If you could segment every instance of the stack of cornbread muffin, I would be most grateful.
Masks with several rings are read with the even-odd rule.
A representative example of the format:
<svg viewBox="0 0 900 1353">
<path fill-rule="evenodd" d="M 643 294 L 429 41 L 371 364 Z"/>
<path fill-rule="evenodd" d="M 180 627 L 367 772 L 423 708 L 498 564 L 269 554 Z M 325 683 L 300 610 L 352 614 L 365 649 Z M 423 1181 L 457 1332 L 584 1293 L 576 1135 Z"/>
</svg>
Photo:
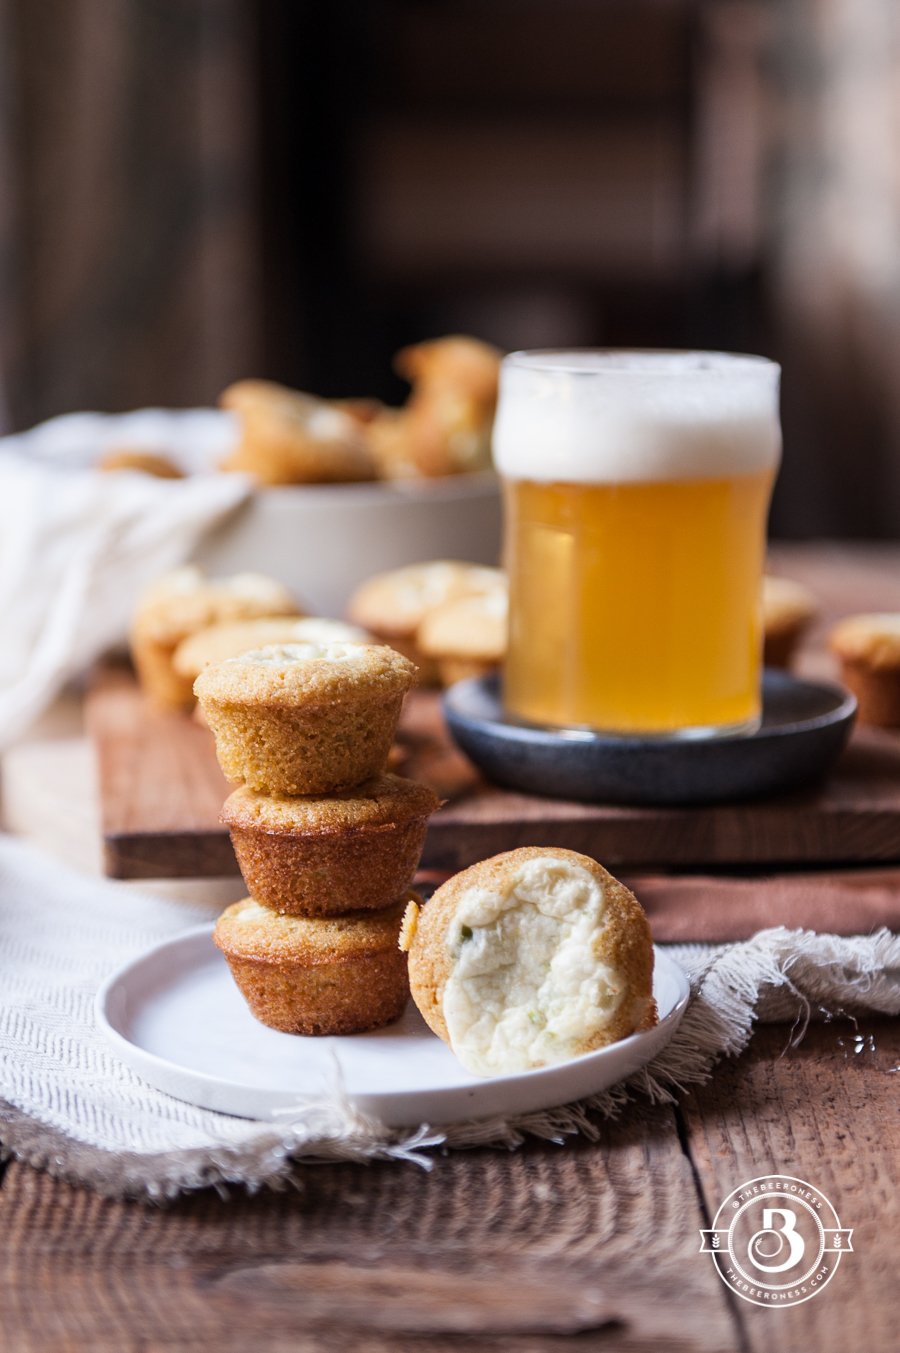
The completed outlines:
<svg viewBox="0 0 900 1353">
<path fill-rule="evenodd" d="M 405 695 L 415 679 L 415 665 L 388 646 L 341 642 L 268 645 L 206 667 L 193 687 L 214 736 L 219 763 L 228 779 L 244 782 L 226 801 L 223 813 L 250 896 L 225 910 L 213 936 L 253 1014 L 263 1023 L 281 1031 L 305 1035 L 348 1034 L 378 1027 L 399 1018 L 409 995 L 406 961 L 397 941 L 430 816 L 440 803 L 428 786 L 384 772 Z"/>
</svg>

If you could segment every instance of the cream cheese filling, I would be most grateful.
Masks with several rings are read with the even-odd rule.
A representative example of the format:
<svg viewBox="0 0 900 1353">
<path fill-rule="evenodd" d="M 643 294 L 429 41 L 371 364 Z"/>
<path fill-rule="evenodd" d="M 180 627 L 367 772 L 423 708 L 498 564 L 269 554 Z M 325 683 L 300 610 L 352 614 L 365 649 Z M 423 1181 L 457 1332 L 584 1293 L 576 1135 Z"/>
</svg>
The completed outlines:
<svg viewBox="0 0 900 1353">
<path fill-rule="evenodd" d="M 332 662 L 344 662 L 358 658 L 367 645 L 357 642 L 326 642 L 303 641 L 295 643 L 274 644 L 248 651 L 226 660 L 232 663 L 238 663 L 282 666 L 313 661 Z"/>
<path fill-rule="evenodd" d="M 475 887 L 462 896 L 445 939 L 454 961 L 443 991 L 443 1010 L 452 1050 L 468 1071 L 484 1076 L 514 1073 L 570 1059 L 589 1049 L 625 998 L 625 979 L 598 956 L 606 909 L 604 889 L 586 869 L 550 855 L 525 862 L 499 892 Z"/>
</svg>

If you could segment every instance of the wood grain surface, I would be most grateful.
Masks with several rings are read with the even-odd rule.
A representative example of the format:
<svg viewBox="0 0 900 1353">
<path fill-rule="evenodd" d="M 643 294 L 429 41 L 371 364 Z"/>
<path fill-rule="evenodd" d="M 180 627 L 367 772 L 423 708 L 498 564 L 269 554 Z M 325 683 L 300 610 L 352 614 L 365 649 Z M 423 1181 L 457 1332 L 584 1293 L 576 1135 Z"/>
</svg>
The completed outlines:
<svg viewBox="0 0 900 1353">
<path fill-rule="evenodd" d="M 422 862 L 424 869 L 450 873 L 496 853 L 524 845 L 558 845 L 598 856 L 610 867 L 635 868 L 882 862 L 900 861 L 900 734 L 859 728 L 829 779 L 820 787 L 749 803 L 673 808 L 590 805 L 519 794 L 487 784 L 447 738 L 437 693 L 422 691 L 409 695 L 400 729 L 398 771 L 431 784 L 447 802 L 430 824 Z M 229 788 L 215 762 L 212 735 L 187 714 L 161 714 L 148 706 L 127 668 L 105 666 L 97 670 L 87 702 L 87 726 L 96 747 L 106 870 L 113 878 L 204 877 L 237 872 L 229 838 L 217 818 Z"/>
<path fill-rule="evenodd" d="M 774 1312 L 734 1298 L 747 1349 L 764 1353 L 768 1350 L 889 1350 L 898 1348 L 896 1295 L 900 1288 L 900 1194 L 896 1184 L 900 1150 L 900 1023 L 840 1019 L 814 1028 L 798 1047 L 791 1047 L 791 1031 L 779 1025 L 759 1033 L 740 1062 L 721 1065 L 707 1085 L 682 1099 L 687 1147 L 697 1176 L 704 1210 L 710 1217 L 734 1187 L 768 1172 L 792 1175 L 820 1188 L 838 1212 L 842 1226 L 853 1227 L 853 1253 L 846 1255 L 828 1288 L 806 1303 Z"/>
<path fill-rule="evenodd" d="M 721 1065 L 712 1081 L 676 1108 L 633 1106 L 618 1124 L 601 1126 L 599 1142 L 532 1143 L 516 1153 L 480 1150 L 435 1157 L 432 1172 L 391 1164 L 298 1167 L 295 1190 L 252 1197 L 207 1193 L 164 1208 L 105 1200 L 12 1163 L 0 1192 L 0 1344 L 5 1353 L 130 1353 L 220 1351 L 423 1353 L 436 1349 L 530 1353 L 583 1350 L 815 1353 L 886 1353 L 895 1347 L 893 1305 L 899 1274 L 900 1201 L 894 1182 L 899 1145 L 896 1090 L 900 1029 L 893 1023 L 815 1025 L 797 1048 L 786 1026 L 764 1028 L 741 1059 Z M 699 1248 L 699 1233 L 729 1190 L 767 1170 L 797 1176 L 823 1188 L 846 1226 L 854 1227 L 854 1249 L 820 1297 L 792 1310 L 760 1310 L 730 1295 Z"/>
<path fill-rule="evenodd" d="M 445 873 L 518 845 L 557 845 L 595 854 L 611 867 L 637 869 L 874 863 L 900 861 L 900 734 L 859 727 L 834 772 L 823 786 L 753 803 L 672 809 L 584 805 L 514 793 L 488 785 L 447 738 L 436 694 L 416 691 L 407 701 L 400 733 L 400 771 L 431 783 L 448 802 L 430 825 L 422 867 Z M 189 716 L 159 714 L 147 707 L 126 669 L 99 668 L 87 704 L 87 725 L 96 747 L 106 869 L 114 878 L 204 877 L 236 873 L 235 857 L 217 815 L 228 788 L 215 762 L 211 736 Z M 834 677 L 835 667 L 826 645 L 828 629 L 840 616 L 859 610 L 900 610 L 900 546 L 868 545 L 772 546 L 769 569 L 807 584 L 820 602 L 820 614 L 799 655 L 798 672 L 812 677 Z"/>
<path fill-rule="evenodd" d="M 432 1172 L 391 1164 L 298 1166 L 294 1189 L 254 1197 L 205 1193 L 163 1208 L 106 1200 L 18 1164 L 0 1165 L 0 1345 L 4 1353 L 240 1353 L 253 1348 L 289 1353 L 433 1353 L 565 1353 L 569 1350 L 746 1353 L 892 1353 L 896 1346 L 896 1293 L 900 1288 L 899 1122 L 900 1024 L 839 1020 L 812 1026 L 798 1046 L 786 1025 L 761 1029 L 742 1058 L 720 1064 L 711 1080 L 672 1107 L 633 1105 L 616 1125 L 600 1124 L 598 1142 L 530 1143 L 516 1153 L 481 1150 L 434 1156 Z M 726 1290 L 699 1246 L 699 1235 L 729 1191 L 766 1171 L 793 1175 L 822 1188 L 854 1235 L 854 1249 L 824 1292 L 801 1306 L 773 1311 L 748 1305 Z M 209 756 L 207 734 L 192 725 L 173 751 L 160 724 L 133 721 L 133 689 L 125 683 L 107 706 L 119 735 L 103 771 L 129 806 L 118 821 L 124 833 L 133 831 L 142 799 L 151 799 L 168 836 L 171 860 L 213 822 L 226 788 Z M 858 609 L 900 609 L 900 552 L 895 548 L 778 551 L 777 570 L 814 586 L 828 600 L 800 667 L 810 675 L 827 675 L 822 635 L 835 615 Z M 167 786 L 135 796 L 135 785 L 167 756 Z M 891 791 L 888 763 L 879 789 L 864 772 L 871 816 Z M 432 748 L 432 774 L 457 775 L 447 746 Z M 744 828 L 719 818 L 705 832 L 718 840 Z M 870 858 L 871 839 L 857 821 L 859 858 Z M 206 847 L 230 868 L 220 833 Z M 421 729 L 409 725 L 408 748 L 428 730 L 424 705 Z M 190 802 L 171 790 L 172 779 L 191 785 Z M 528 841 L 540 830 L 541 814 L 528 819 Z M 138 855 L 130 867 L 147 870 L 150 862 Z"/>
<path fill-rule="evenodd" d="M 106 873 L 117 878 L 218 876 L 238 871 L 228 834 L 219 822 L 220 809 L 231 788 L 217 765 L 210 732 L 187 714 L 160 712 L 144 700 L 129 669 L 122 665 L 104 665 L 95 672 L 85 705 L 85 722 L 96 749 L 98 787 Z"/>
</svg>

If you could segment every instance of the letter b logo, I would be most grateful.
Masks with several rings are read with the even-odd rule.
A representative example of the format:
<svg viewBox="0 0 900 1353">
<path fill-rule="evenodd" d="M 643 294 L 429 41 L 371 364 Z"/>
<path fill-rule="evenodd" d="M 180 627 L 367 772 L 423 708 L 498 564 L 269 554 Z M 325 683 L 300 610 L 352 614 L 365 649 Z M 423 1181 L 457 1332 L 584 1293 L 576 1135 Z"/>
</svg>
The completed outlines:
<svg viewBox="0 0 900 1353">
<path fill-rule="evenodd" d="M 761 1272 L 772 1274 L 784 1272 L 802 1261 L 805 1249 L 805 1240 L 797 1230 L 797 1218 L 793 1210 L 786 1208 L 765 1208 L 763 1212 L 763 1227 L 752 1236 L 748 1244 L 748 1256 L 752 1264 Z M 780 1220 L 780 1225 L 776 1225 L 776 1219 Z"/>
<path fill-rule="evenodd" d="M 709 1251 L 718 1276 L 736 1295 L 754 1305 L 771 1308 L 800 1304 L 819 1294 L 834 1275 L 845 1253 L 852 1252 L 852 1228 L 842 1228 L 838 1215 L 826 1196 L 812 1184 L 789 1175 L 771 1174 L 752 1179 L 730 1191 L 712 1219 L 712 1225 L 701 1230 L 701 1251 Z"/>
</svg>

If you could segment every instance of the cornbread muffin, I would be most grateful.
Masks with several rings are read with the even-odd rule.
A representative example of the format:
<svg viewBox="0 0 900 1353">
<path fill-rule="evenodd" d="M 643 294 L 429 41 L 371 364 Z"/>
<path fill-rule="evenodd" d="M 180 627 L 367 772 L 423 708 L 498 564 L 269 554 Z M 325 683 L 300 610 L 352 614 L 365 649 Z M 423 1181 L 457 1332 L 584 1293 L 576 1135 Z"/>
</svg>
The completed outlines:
<svg viewBox="0 0 900 1353">
<path fill-rule="evenodd" d="M 421 854 L 429 817 L 441 804 L 432 790 L 421 783 L 385 773 L 343 792 L 323 797 L 266 796 L 242 787 L 225 801 L 221 818 L 229 828 L 240 870 L 252 897 L 281 914 L 323 916 L 381 908 L 393 904 L 412 882 Z"/>
<path fill-rule="evenodd" d="M 440 678 L 444 685 L 469 677 L 484 675 L 496 669 L 504 661 L 507 644 L 508 593 L 504 584 L 494 590 L 449 601 L 426 614 L 417 632 L 417 643 L 424 656 L 437 662 Z"/>
<path fill-rule="evenodd" d="M 349 619 L 382 639 L 420 665 L 420 682 L 437 679 L 437 665 L 425 659 L 417 642 L 417 632 L 426 614 L 439 606 L 462 597 L 495 591 L 504 585 L 501 570 L 455 561 L 432 561 L 382 573 L 366 581 L 351 597 L 348 607 Z"/>
<path fill-rule="evenodd" d="M 216 923 L 213 940 L 224 955 L 236 983 L 253 1014 L 263 1024 L 286 1033 L 309 1035 L 346 1035 L 380 1027 L 400 1018 L 409 995 L 406 961 L 397 944 L 404 907 L 416 895 L 410 893 L 386 910 L 315 919 L 279 915 L 249 898 L 229 906 Z"/>
<path fill-rule="evenodd" d="M 221 469 L 248 472 L 262 484 L 271 486 L 304 483 L 366 481 L 375 477 L 375 465 L 363 435 L 359 419 L 328 402 L 268 381 L 245 380 L 228 387 L 220 397 L 220 406 L 236 413 L 240 423 L 240 439 L 236 448 L 221 465 Z"/>
<path fill-rule="evenodd" d="M 841 661 L 843 680 L 857 698 L 859 720 L 864 723 L 889 728 L 900 728 L 900 613 L 854 615 L 841 621 L 830 634 L 830 645 Z"/>
<path fill-rule="evenodd" d="M 176 672 L 192 683 L 205 667 L 247 651 L 272 644 L 345 642 L 350 643 L 370 643 L 373 639 L 361 628 L 331 619 L 315 617 L 290 618 L 284 617 L 216 624 L 199 631 L 181 643 L 175 651 L 173 663 Z"/>
<path fill-rule="evenodd" d="M 132 621 L 130 636 L 131 653 L 140 682 L 146 694 L 159 706 L 171 708 L 190 706 L 192 699 L 192 682 L 174 669 L 174 652 L 191 634 L 217 623 L 276 616 L 296 616 L 300 613 L 293 597 L 281 583 L 259 574 L 245 573 L 222 579 L 210 579 L 196 566 L 186 566 L 168 573 L 156 581 L 141 597 Z"/>
<path fill-rule="evenodd" d="M 411 993 L 428 1026 L 449 1045 L 466 1070 L 483 1077 L 511 1074 L 577 1057 L 656 1024 L 657 1014 L 652 992 L 653 952 L 649 924 L 636 898 L 593 859 L 565 849 L 534 847 L 507 852 L 470 867 L 441 886 L 419 914 L 410 907 L 400 942 L 408 949 Z"/>
<path fill-rule="evenodd" d="M 414 681 L 416 667 L 394 650 L 382 645 L 305 643 L 264 646 L 205 668 L 193 685 L 206 721 L 215 735 L 217 756 L 225 776 L 266 794 L 311 795 L 336 792 L 370 779 L 384 769 L 405 694 Z"/>
<path fill-rule="evenodd" d="M 121 447 L 109 450 L 98 463 L 98 469 L 109 472 L 124 470 L 138 471 L 158 478 L 175 479 L 185 478 L 184 472 L 166 455 L 145 449 Z"/>
<path fill-rule="evenodd" d="M 803 585 L 790 580 L 765 575 L 763 584 L 764 665 L 784 668 L 788 667 L 801 637 L 817 614 L 818 608 L 812 593 Z"/>
</svg>

